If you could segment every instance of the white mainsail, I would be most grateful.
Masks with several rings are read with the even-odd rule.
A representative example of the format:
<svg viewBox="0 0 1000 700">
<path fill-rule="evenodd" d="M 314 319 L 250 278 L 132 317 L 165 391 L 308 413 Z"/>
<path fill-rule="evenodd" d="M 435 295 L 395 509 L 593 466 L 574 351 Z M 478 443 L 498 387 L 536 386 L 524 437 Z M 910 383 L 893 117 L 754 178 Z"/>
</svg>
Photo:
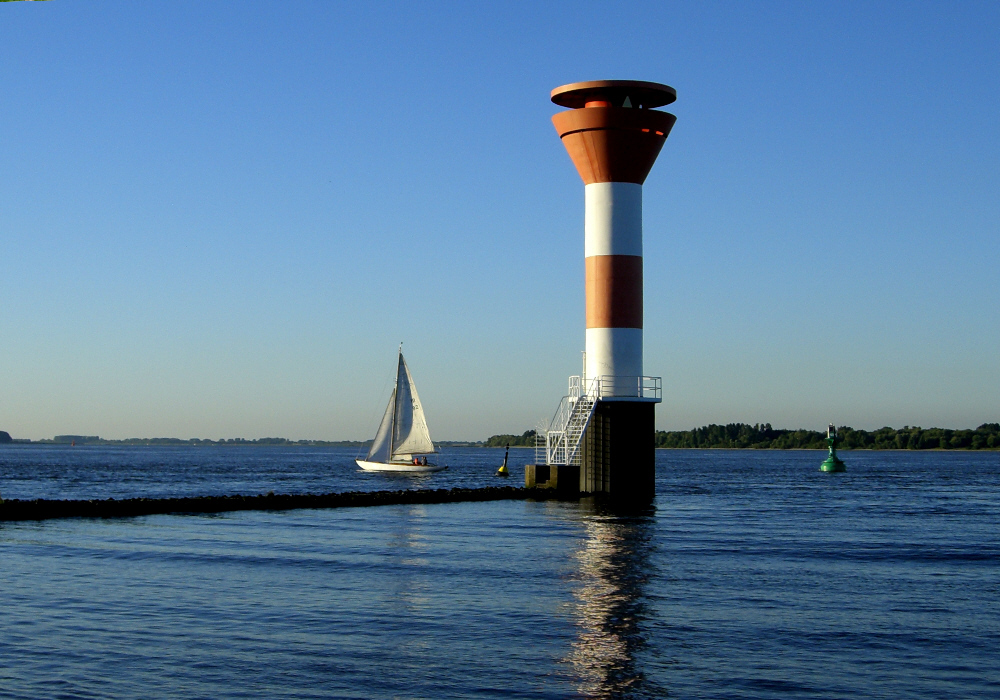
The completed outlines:
<svg viewBox="0 0 1000 700">
<path fill-rule="evenodd" d="M 396 384 L 377 432 L 365 461 L 383 463 L 395 460 L 409 460 L 412 455 L 429 454 L 435 451 L 416 389 L 404 359 L 400 351 L 398 362 Z"/>
<path fill-rule="evenodd" d="M 434 453 L 434 446 L 430 436 L 425 417 L 416 389 L 402 353 L 399 352 L 396 389 L 394 393 L 395 407 L 393 426 L 392 457 L 407 455 Z"/>
<path fill-rule="evenodd" d="M 395 405 L 395 398 L 396 392 L 394 390 L 386 409 L 385 413 L 377 431 L 375 438 L 366 458 L 367 461 L 382 462 L 388 462 L 391 454 L 391 442 L 393 418 L 393 413 Z"/>
</svg>

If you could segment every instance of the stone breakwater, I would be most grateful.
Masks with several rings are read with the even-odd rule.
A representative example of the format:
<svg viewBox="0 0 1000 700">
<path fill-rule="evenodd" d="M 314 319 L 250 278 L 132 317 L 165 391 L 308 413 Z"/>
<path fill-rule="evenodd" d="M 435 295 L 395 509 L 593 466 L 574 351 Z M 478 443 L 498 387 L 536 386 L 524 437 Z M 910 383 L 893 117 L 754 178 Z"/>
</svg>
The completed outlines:
<svg viewBox="0 0 1000 700">
<path fill-rule="evenodd" d="M 467 488 L 332 493 L 324 494 L 276 494 L 187 497 L 175 498 L 144 498 L 92 500 L 0 500 L 0 522 L 29 521 L 69 518 L 121 518 L 160 514 L 200 514 L 242 511 L 278 511 L 300 509 L 321 509 L 391 505 L 448 503 L 505 500 L 552 500 L 563 497 L 548 489 L 533 489 L 513 487 L 487 487 L 475 489 Z"/>
</svg>

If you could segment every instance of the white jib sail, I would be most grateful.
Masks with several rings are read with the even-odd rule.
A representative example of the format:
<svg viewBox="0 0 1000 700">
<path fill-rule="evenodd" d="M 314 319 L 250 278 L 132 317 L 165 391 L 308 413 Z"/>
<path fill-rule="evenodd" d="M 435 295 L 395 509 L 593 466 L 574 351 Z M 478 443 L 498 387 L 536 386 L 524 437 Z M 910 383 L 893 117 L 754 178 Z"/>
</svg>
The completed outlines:
<svg viewBox="0 0 1000 700">
<path fill-rule="evenodd" d="M 392 433 L 393 433 L 391 453 L 393 457 L 408 455 L 434 453 L 434 446 L 430 436 L 425 417 L 416 389 L 402 354 L 400 352 L 397 373 L 397 383 L 395 393 L 395 408 Z"/>
<path fill-rule="evenodd" d="M 385 463 L 389 461 L 391 452 L 391 442 L 393 419 L 393 414 L 395 406 L 396 391 L 394 390 L 365 461 Z"/>
</svg>

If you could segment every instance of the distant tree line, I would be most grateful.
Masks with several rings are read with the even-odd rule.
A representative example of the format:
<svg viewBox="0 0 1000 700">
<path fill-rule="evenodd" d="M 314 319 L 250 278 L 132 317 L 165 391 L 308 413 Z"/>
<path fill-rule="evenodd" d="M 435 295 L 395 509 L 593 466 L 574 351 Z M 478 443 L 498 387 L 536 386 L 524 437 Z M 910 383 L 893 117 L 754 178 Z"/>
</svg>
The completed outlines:
<svg viewBox="0 0 1000 700">
<path fill-rule="evenodd" d="M 655 431 L 656 448 L 822 449 L 826 447 L 825 432 L 802 430 L 775 429 L 769 424 L 754 424 L 733 423 L 725 425 L 709 425 L 687 431 Z M 848 426 L 838 427 L 841 449 L 911 449 L 958 449 L 963 450 L 1000 449 L 1000 423 L 985 423 L 972 430 L 911 427 L 906 425 L 901 429 L 884 427 L 874 431 L 856 430 Z M 285 438 L 229 439 L 132 438 L 117 440 L 103 439 L 97 436 L 59 435 L 50 440 L 34 441 L 43 444 L 186 446 L 267 446 L 360 446 L 368 442 L 352 441 L 290 440 Z M 522 435 L 505 434 L 493 435 L 483 443 L 469 442 L 438 443 L 452 446 L 531 447 L 535 445 L 536 430 L 527 430 Z M 14 442 L 31 442 L 27 440 L 12 440 L 8 433 L 0 430 L 0 444 Z"/>
<path fill-rule="evenodd" d="M 773 429 L 770 424 L 750 424 L 734 423 L 725 425 L 709 425 L 687 431 L 656 431 L 655 443 L 657 448 L 720 448 L 743 449 L 821 449 L 826 447 L 825 432 L 802 430 Z M 1000 423 L 985 423 L 973 430 L 968 429 L 960 430 L 903 426 L 902 430 L 884 427 L 874 431 L 856 430 L 848 426 L 837 427 L 840 438 L 840 449 L 914 449 L 1000 449 Z"/>
<path fill-rule="evenodd" d="M 104 439 L 97 436 L 65 435 L 57 435 L 51 440 L 40 440 L 34 442 L 42 444 L 115 445 L 178 446 L 223 446 L 236 445 L 259 446 L 354 446 L 362 444 L 358 441 L 291 440 L 284 438 L 267 437 L 255 439 L 235 438 L 217 440 L 194 438 L 189 439 L 173 438 L 146 438 Z"/>
<path fill-rule="evenodd" d="M 524 446 L 534 447 L 536 430 L 529 430 L 520 435 L 504 434 L 494 435 L 487 439 L 483 446 L 490 447 L 505 447 L 506 445 L 523 447 Z"/>
<path fill-rule="evenodd" d="M 20 443 L 68 445 L 135 446 L 304 446 L 327 447 L 357 447 L 370 444 L 371 440 L 362 441 L 352 440 L 334 441 L 301 439 L 293 440 L 277 437 L 267 437 L 254 439 L 234 438 L 216 440 L 196 438 L 184 439 L 167 437 L 145 438 L 108 439 L 97 436 L 75 435 L 58 435 L 51 439 L 34 440 L 11 440 L 6 432 L 0 431 L 0 445 L 9 442 Z M 449 447 L 464 446 L 482 446 L 482 442 L 458 441 L 437 441 L 436 445 Z"/>
</svg>

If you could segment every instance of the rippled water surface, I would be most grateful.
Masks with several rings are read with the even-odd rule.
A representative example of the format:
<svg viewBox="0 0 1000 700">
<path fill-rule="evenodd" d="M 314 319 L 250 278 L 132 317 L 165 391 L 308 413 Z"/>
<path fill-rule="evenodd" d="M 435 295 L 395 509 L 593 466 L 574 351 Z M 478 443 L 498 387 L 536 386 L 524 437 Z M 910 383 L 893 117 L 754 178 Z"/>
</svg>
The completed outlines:
<svg viewBox="0 0 1000 700">
<path fill-rule="evenodd" d="M 505 502 L 302 511 L 0 524 L 0 698 L 316 698 L 600 697 L 753 698 L 1000 698 L 1000 453 L 845 452 L 846 474 L 820 474 L 818 452 L 660 451 L 657 455 L 657 500 L 649 512 L 615 516 L 586 503 Z M 82 498 L 493 485 L 502 450 L 452 450 L 450 471 L 407 480 L 357 472 L 353 450 L 313 448 L 130 448 L 7 446 L 0 449 L 0 493 L 6 498 Z M 512 450 L 515 475 L 531 454 Z"/>
</svg>

